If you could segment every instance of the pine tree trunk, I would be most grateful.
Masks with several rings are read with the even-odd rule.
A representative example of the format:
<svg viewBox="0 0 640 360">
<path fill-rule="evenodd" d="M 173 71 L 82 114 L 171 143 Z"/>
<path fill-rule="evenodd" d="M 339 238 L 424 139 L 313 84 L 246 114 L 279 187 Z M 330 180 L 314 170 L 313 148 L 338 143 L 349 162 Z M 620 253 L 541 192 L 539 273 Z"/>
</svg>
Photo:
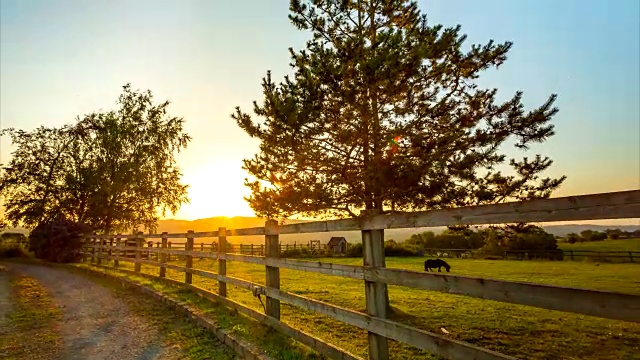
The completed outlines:
<svg viewBox="0 0 640 360">
<path fill-rule="evenodd" d="M 374 80 L 376 77 L 375 75 L 368 79 L 370 103 L 371 106 L 370 111 L 372 123 L 373 151 L 373 159 L 374 165 L 372 171 L 373 199 L 373 208 L 381 211 L 383 210 L 382 191 L 380 178 L 381 174 L 378 167 L 382 165 L 382 154 L 380 146 L 381 139 L 380 128 L 380 120 L 378 110 L 378 100 L 377 85 Z M 372 54 L 370 55 L 374 58 L 375 54 L 373 48 L 376 41 L 375 5 L 370 0 L 370 11 L 369 16 L 370 20 L 369 29 L 369 38 Z"/>
</svg>

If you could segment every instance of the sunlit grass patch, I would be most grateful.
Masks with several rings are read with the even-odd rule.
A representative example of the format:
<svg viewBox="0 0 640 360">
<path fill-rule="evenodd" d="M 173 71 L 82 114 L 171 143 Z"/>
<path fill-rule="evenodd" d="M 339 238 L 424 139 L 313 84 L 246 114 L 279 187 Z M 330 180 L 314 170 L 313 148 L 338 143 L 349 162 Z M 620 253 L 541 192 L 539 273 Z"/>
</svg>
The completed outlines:
<svg viewBox="0 0 640 360">
<path fill-rule="evenodd" d="M 11 309 L 6 317 L 6 326 L 0 330 L 0 358 L 9 359 L 52 359 L 58 354 L 61 348 L 62 340 L 58 331 L 58 323 L 61 318 L 61 312 L 51 299 L 48 291 L 33 278 L 10 273 L 1 275 L 9 277 Z"/>
</svg>

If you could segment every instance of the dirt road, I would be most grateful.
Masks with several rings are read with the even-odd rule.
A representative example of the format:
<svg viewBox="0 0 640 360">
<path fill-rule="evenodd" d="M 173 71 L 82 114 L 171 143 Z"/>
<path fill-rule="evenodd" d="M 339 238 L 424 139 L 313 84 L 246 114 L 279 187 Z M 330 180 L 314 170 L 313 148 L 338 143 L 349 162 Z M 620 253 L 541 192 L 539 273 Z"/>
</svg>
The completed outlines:
<svg viewBox="0 0 640 360">
<path fill-rule="evenodd" d="M 9 270 L 35 279 L 51 293 L 53 303 L 59 307 L 63 315 L 58 327 L 58 332 L 62 340 L 62 347 L 59 359 L 70 360 L 83 359 L 126 360 L 179 359 L 183 358 L 180 349 L 163 345 L 163 335 L 158 333 L 157 327 L 151 324 L 144 318 L 133 313 L 121 299 L 115 296 L 113 291 L 82 276 L 59 269 L 35 265 L 11 263 L 3 263 Z M 7 285 L 0 284 L 0 302 L 5 311 L 10 308 L 6 300 Z M 0 281 L 7 281 L 4 276 Z"/>
</svg>

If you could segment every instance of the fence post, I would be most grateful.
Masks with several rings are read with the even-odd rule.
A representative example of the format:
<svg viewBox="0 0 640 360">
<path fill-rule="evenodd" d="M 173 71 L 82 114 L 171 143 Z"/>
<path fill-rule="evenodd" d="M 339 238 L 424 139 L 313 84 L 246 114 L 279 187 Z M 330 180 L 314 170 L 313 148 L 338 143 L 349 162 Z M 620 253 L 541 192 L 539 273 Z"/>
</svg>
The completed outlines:
<svg viewBox="0 0 640 360">
<path fill-rule="evenodd" d="M 226 227 L 219 227 L 218 236 L 218 275 L 222 276 L 226 276 L 226 259 L 222 258 L 226 252 Z M 227 291 L 226 282 L 218 280 L 218 294 L 223 297 L 227 297 Z"/>
<path fill-rule="evenodd" d="M 96 263 L 97 261 L 97 238 L 95 238 L 95 234 L 93 235 L 91 239 L 91 244 L 92 248 L 91 253 L 92 254 L 91 259 L 91 263 Z"/>
<path fill-rule="evenodd" d="M 89 241 L 89 242 L 91 246 L 91 252 L 90 261 L 91 263 L 95 263 L 97 259 L 96 258 L 96 250 L 97 252 L 96 245 L 97 245 L 96 243 L 97 239 L 96 238 L 92 236 Z"/>
<path fill-rule="evenodd" d="M 573 250 L 569 250 L 570 254 L 570 257 L 573 262 L 574 258 Z"/>
<path fill-rule="evenodd" d="M 112 237 L 110 237 L 109 240 L 108 258 L 108 260 L 112 260 L 113 254 L 114 238 Z"/>
<path fill-rule="evenodd" d="M 84 237 L 82 250 L 82 261 L 83 263 L 87 261 L 87 255 L 89 246 L 89 239 L 88 237 Z"/>
<path fill-rule="evenodd" d="M 167 248 L 167 249 L 171 249 L 172 247 L 171 241 L 168 241 Z M 167 261 L 171 261 L 171 253 L 167 253 Z"/>
<path fill-rule="evenodd" d="M 280 248 L 278 230 L 278 222 L 274 220 L 267 220 L 265 223 L 265 245 L 267 261 L 271 258 L 280 258 Z M 266 266 L 266 286 L 275 289 L 280 289 L 280 280 L 279 267 Z M 280 321 L 280 304 L 279 300 L 271 298 L 267 296 L 266 303 L 266 315 L 274 318 Z"/>
<path fill-rule="evenodd" d="M 386 267 L 385 261 L 384 244 L 384 229 L 378 229 L 374 230 L 362 230 L 363 260 L 365 267 L 375 268 L 382 267 Z M 389 307 L 388 288 L 386 283 L 365 281 L 366 313 L 369 315 L 385 319 L 387 316 L 387 311 Z M 388 339 L 380 335 L 368 331 L 369 355 L 369 359 L 374 360 L 385 360 L 389 358 L 388 343 Z M 376 210 L 363 211 L 361 215 L 368 216 L 372 216 L 380 213 Z"/>
<path fill-rule="evenodd" d="M 634 262 L 633 256 L 633 252 L 631 251 L 629 251 L 629 254 L 630 262 Z"/>
<path fill-rule="evenodd" d="M 162 236 L 162 241 L 161 239 L 162 246 L 162 250 L 160 254 L 160 261 L 161 261 L 159 277 L 163 277 L 162 278 L 166 277 L 166 268 L 164 265 L 167 261 L 167 252 L 166 254 L 168 239 L 168 233 L 163 231 Z"/>
<path fill-rule="evenodd" d="M 108 258 L 105 257 L 105 255 L 108 255 L 107 243 L 107 239 L 106 238 L 102 238 L 101 240 L 102 248 L 101 255 L 104 261 L 107 262 L 108 262 Z"/>
<path fill-rule="evenodd" d="M 98 248 L 97 255 L 97 265 L 101 265 L 102 263 L 103 244 L 103 239 L 101 238 L 97 238 L 97 244 Z"/>
<path fill-rule="evenodd" d="M 193 257 L 194 256 L 190 255 L 185 256 L 186 260 L 185 267 L 187 268 L 185 272 L 185 283 L 188 284 L 192 284 L 192 274 L 190 270 L 193 266 Z M 194 231 L 193 230 L 189 230 L 187 234 L 187 241 L 185 246 L 185 250 L 188 251 L 193 251 L 194 239 L 193 235 Z"/>
<path fill-rule="evenodd" d="M 136 238 L 135 262 L 135 264 L 134 268 L 135 272 L 141 272 L 141 265 L 142 255 L 143 243 L 142 232 L 138 232 Z"/>
<path fill-rule="evenodd" d="M 115 260 L 114 258 L 114 267 L 119 267 L 120 248 L 121 244 L 121 238 L 116 236 Z"/>
</svg>

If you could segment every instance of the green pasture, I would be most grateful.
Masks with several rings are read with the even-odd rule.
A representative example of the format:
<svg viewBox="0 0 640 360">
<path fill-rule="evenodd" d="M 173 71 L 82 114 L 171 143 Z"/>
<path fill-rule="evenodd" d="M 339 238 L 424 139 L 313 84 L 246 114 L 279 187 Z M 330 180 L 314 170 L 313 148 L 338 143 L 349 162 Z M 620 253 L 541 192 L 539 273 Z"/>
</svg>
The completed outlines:
<svg viewBox="0 0 640 360">
<path fill-rule="evenodd" d="M 389 285 L 390 300 L 393 310 L 392 319 L 429 331 L 442 334 L 444 329 L 448 332 L 447 336 L 524 359 L 635 359 L 640 357 L 640 324 L 610 320 L 442 293 Z M 640 264 L 600 264 L 587 262 L 447 259 L 452 267 L 450 274 L 566 286 L 640 294 Z M 297 294 L 359 311 L 365 311 L 364 287 L 362 281 L 320 274 L 280 269 L 281 289 Z M 281 307 L 282 321 L 365 358 L 367 351 L 367 332 L 327 317 L 299 309 L 283 303 Z M 264 266 L 227 261 L 227 275 L 262 284 L 266 283 Z M 420 350 L 394 342 L 390 343 L 392 359 L 432 359 L 436 358 Z M 248 291 L 228 284 L 228 297 L 262 312 L 262 303 Z M 422 271 L 424 258 L 386 258 L 387 267 Z M 206 259 L 194 259 L 194 268 L 217 272 L 217 261 Z M 217 292 L 217 281 L 194 275 L 194 285 Z M 362 259 L 326 258 L 319 261 L 361 265 Z M 167 277 L 184 281 L 184 273 L 167 270 Z M 143 265 L 143 272 L 156 275 L 159 268 Z M 243 329 L 250 338 L 252 329 Z M 283 355 L 279 358 L 301 358 Z M 171 261 L 181 266 L 184 261 Z M 132 267 L 130 263 L 123 263 L 128 268 Z"/>
</svg>

